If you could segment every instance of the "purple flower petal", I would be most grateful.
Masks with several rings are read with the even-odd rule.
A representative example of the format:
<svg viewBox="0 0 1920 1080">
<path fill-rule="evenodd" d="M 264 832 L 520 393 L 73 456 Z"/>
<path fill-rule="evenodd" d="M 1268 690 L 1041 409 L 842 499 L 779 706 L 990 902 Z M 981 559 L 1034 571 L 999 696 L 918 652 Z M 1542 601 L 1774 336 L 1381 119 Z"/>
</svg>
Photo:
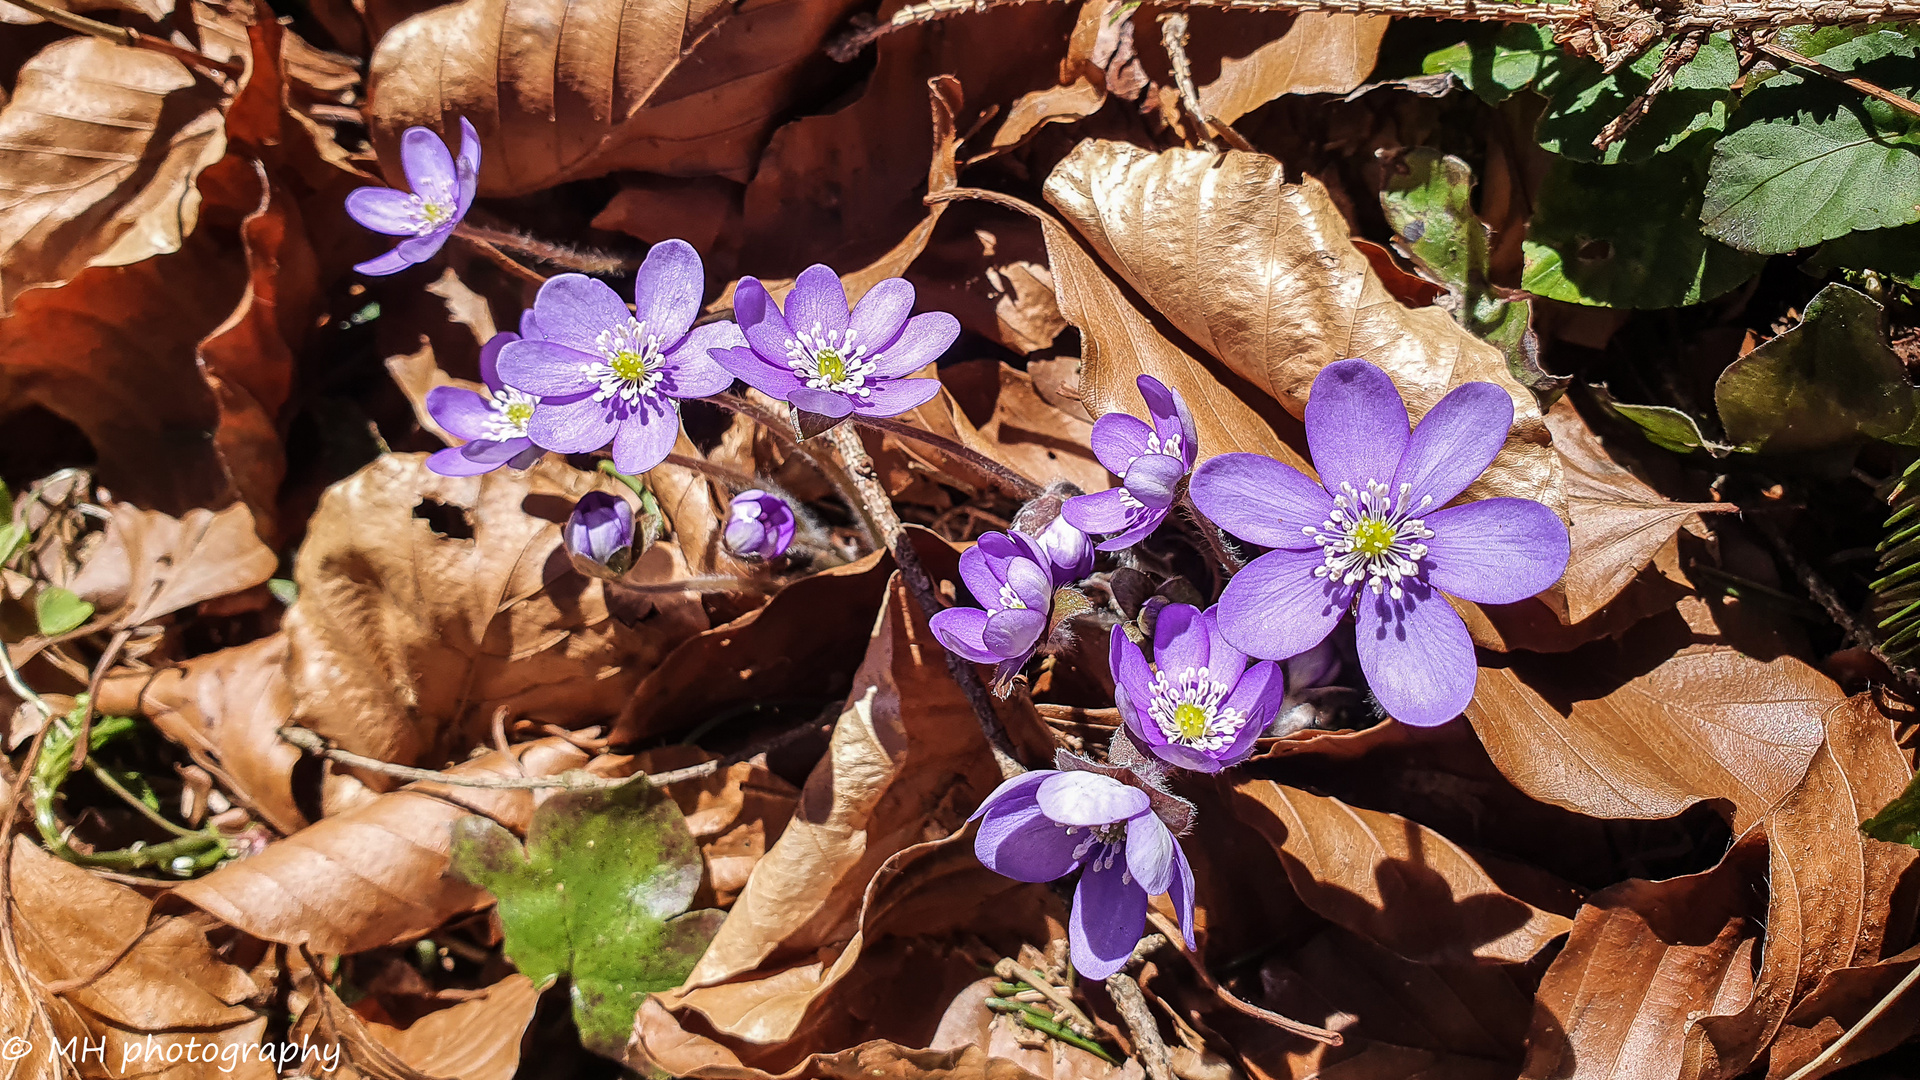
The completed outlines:
<svg viewBox="0 0 1920 1080">
<path fill-rule="evenodd" d="M 452 231 L 451 227 L 445 227 L 429 233 L 403 240 L 395 247 L 394 252 L 412 264 L 418 264 L 432 258 L 444 245 Z"/>
<path fill-rule="evenodd" d="M 708 354 L 727 372 L 777 400 L 786 401 L 792 393 L 803 385 L 789 367 L 775 365 L 763 359 L 755 349 L 737 347 L 713 352 Z"/>
<path fill-rule="evenodd" d="M 712 356 L 714 349 L 723 351 L 744 345 L 744 338 L 736 325 L 730 322 L 716 322 L 694 328 L 675 348 L 664 356 L 662 391 L 672 396 L 682 398 L 699 398 L 721 393 L 731 386 L 735 376 Z"/>
<path fill-rule="evenodd" d="M 368 229 L 388 235 L 413 236 L 419 233 L 418 223 L 414 215 L 415 204 L 409 194 L 387 187 L 361 187 L 350 192 L 345 200 L 345 209 L 354 220 Z"/>
<path fill-rule="evenodd" d="M 833 419 L 842 418 L 852 413 L 855 407 L 852 400 L 846 395 L 799 386 L 788 394 L 786 400 L 802 411 Z"/>
<path fill-rule="evenodd" d="M 864 294 L 854 309 L 849 324 L 855 335 L 854 344 L 872 353 L 885 349 L 897 338 L 908 321 L 915 299 L 915 288 L 903 278 L 893 277 L 878 282 Z"/>
<path fill-rule="evenodd" d="M 1163 446 L 1176 435 L 1180 438 L 1179 455 L 1189 470 L 1197 456 L 1197 428 L 1189 409 L 1180 395 L 1153 377 L 1142 374 L 1135 382 L 1153 422 L 1153 427 Z"/>
<path fill-rule="evenodd" d="M 461 148 L 454 167 L 458 178 L 458 197 L 455 220 L 463 219 L 476 197 L 481 160 L 481 147 L 476 129 L 468 119 L 462 117 L 459 122 L 461 133 Z"/>
<path fill-rule="evenodd" d="M 1111 631 L 1109 660 L 1117 691 L 1124 691 L 1130 699 L 1143 706 L 1150 700 L 1152 676 L 1142 649 L 1128 637 L 1122 627 L 1116 626 Z"/>
<path fill-rule="evenodd" d="M 677 409 L 644 400 L 635 414 L 620 422 L 612 442 L 611 456 L 617 468 L 627 475 L 638 475 L 657 467 L 673 449 L 680 431 L 680 416 Z"/>
<path fill-rule="evenodd" d="M 537 405 L 528 425 L 528 433 L 537 445 L 557 453 L 587 453 L 601 449 L 611 442 L 619 425 L 612 415 L 606 403 L 583 397 L 571 402 L 543 402 Z"/>
<path fill-rule="evenodd" d="M 402 167 L 411 188 L 424 196 L 437 197 L 442 193 L 451 196 L 458 192 L 458 178 L 453 157 L 439 135 L 424 127 L 410 127 L 403 133 L 400 151 Z"/>
<path fill-rule="evenodd" d="M 625 304 L 611 287 L 602 282 L 579 273 L 567 273 L 550 278 L 537 293 L 534 308 L 543 340 L 573 348 L 597 358 L 602 354 L 598 339 L 604 332 L 625 327 L 632 317 Z"/>
<path fill-rule="evenodd" d="M 1222 703 L 1222 707 L 1236 709 L 1247 717 L 1247 722 L 1219 756 L 1223 764 L 1235 764 L 1251 753 L 1257 740 L 1272 722 L 1285 698 L 1285 680 L 1280 666 L 1272 661 L 1261 661 L 1246 669 Z"/>
<path fill-rule="evenodd" d="M 1214 523 L 1237 538 L 1269 548 L 1317 548 L 1303 529 L 1322 525 L 1333 506 L 1333 500 L 1320 485 L 1296 469 L 1262 455 L 1247 453 L 1230 453 L 1214 457 L 1198 466 L 1188 489 L 1197 507 Z"/>
<path fill-rule="evenodd" d="M 958 566 L 961 579 L 976 602 L 982 606 L 999 605 L 999 589 L 1004 582 L 1004 561 L 989 558 L 991 549 L 977 543 L 960 554 Z"/>
<path fill-rule="evenodd" d="M 741 278 L 735 289 L 734 304 L 735 318 L 750 346 L 767 363 L 787 371 L 787 350 L 794 337 L 788 322 L 758 279 L 749 276 Z"/>
<path fill-rule="evenodd" d="M 1101 542 L 1097 547 L 1103 551 L 1116 551 L 1128 548 L 1146 539 L 1156 530 L 1167 515 L 1167 510 L 1163 509 L 1140 509 L 1132 511 L 1128 521 L 1128 527 L 1122 532 Z"/>
<path fill-rule="evenodd" d="M 1061 515 L 1072 525 L 1089 534 L 1102 535 L 1125 529 L 1131 520 L 1132 508 L 1126 506 L 1121 488 L 1113 488 L 1101 492 L 1069 498 L 1062 506 Z"/>
<path fill-rule="evenodd" d="M 1379 368 L 1365 360 L 1353 359 L 1329 364 L 1316 376 L 1303 417 L 1312 460 L 1326 491 L 1339 493 L 1344 482 L 1358 491 L 1364 491 L 1368 481 L 1389 482 L 1394 475 L 1409 439 L 1409 421 L 1405 406 L 1391 379 Z"/>
<path fill-rule="evenodd" d="M 532 440 L 528 438 L 512 438 L 504 440 L 476 440 L 467 443 L 458 448 L 463 455 L 476 462 L 496 466 L 509 463 L 532 447 Z"/>
<path fill-rule="evenodd" d="M 396 248 L 367 261 L 354 265 L 353 269 L 358 273 L 367 276 L 385 276 L 400 272 L 414 265 L 414 261 L 408 258 Z"/>
<path fill-rule="evenodd" d="M 546 453 L 544 449 L 534 444 L 531 438 L 507 441 L 511 443 L 524 442 L 526 446 L 511 458 L 507 463 L 509 467 L 522 470 L 530 467 Z"/>
<path fill-rule="evenodd" d="M 677 343 L 685 336 L 698 316 L 705 287 L 704 269 L 698 253 L 685 240 L 671 239 L 654 245 L 648 252 L 636 275 L 634 317 L 647 326 L 647 334 L 659 336 L 663 344 Z"/>
<path fill-rule="evenodd" d="M 510 332 L 497 332 L 482 346 L 479 356 L 479 367 L 483 383 L 492 391 L 499 391 L 505 384 L 500 378 L 497 367 L 499 354 L 505 345 L 521 339 L 523 335 Z"/>
<path fill-rule="evenodd" d="M 1424 522 L 1436 535 L 1427 542 L 1427 581 L 1442 591 L 1479 603 L 1508 604 L 1530 597 L 1553 585 L 1564 574 L 1571 552 L 1567 528 L 1549 508 L 1533 500 L 1502 497 L 1471 502 L 1427 515 Z"/>
<path fill-rule="evenodd" d="M 586 393 L 597 385 L 581 368 L 597 359 L 575 349 L 548 341 L 524 339 L 506 343 L 499 352 L 496 367 L 498 377 L 507 385 L 540 397 L 565 397 Z"/>
<path fill-rule="evenodd" d="M 1116 476 L 1124 476 L 1133 461 L 1146 452 L 1147 440 L 1153 429 L 1145 422 L 1129 414 L 1114 412 L 1102 416 L 1095 423 L 1091 439 L 1091 446 L 1102 466 Z"/>
<path fill-rule="evenodd" d="M 429 415 L 439 426 L 460 439 L 470 441 L 481 438 L 488 429 L 494 414 L 488 398 L 475 391 L 453 386 L 438 386 L 429 390 L 425 398 L 425 406 Z"/>
<path fill-rule="evenodd" d="M 539 332 L 538 322 L 531 308 L 523 310 L 519 324 L 519 333 L 522 338 L 533 339 L 539 339 L 543 336 Z"/>
<path fill-rule="evenodd" d="M 499 469 L 504 462 L 477 460 L 463 453 L 464 447 L 449 447 L 430 454 L 426 462 L 429 470 L 439 475 L 457 477 L 481 475 Z M 469 442 L 467 446 L 477 445 Z"/>
<path fill-rule="evenodd" d="M 1470 382 L 1453 389 L 1422 418 L 1412 435 L 1391 486 L 1396 494 L 1402 482 L 1412 484 L 1409 495 L 1416 508 L 1423 497 L 1432 498 L 1428 508 L 1441 508 L 1480 476 L 1503 446 L 1514 417 L 1513 401 L 1505 391 L 1492 383 Z"/>
<path fill-rule="evenodd" d="M 815 336 L 832 335 L 837 339 L 849 326 L 850 312 L 844 288 L 837 274 L 825 265 L 814 264 L 801 272 L 783 304 L 787 324 L 797 333 L 809 333 Z"/>
<path fill-rule="evenodd" d="M 1312 571 L 1325 563 L 1320 549 L 1304 551 L 1278 549 L 1258 557 L 1235 575 L 1223 592 L 1218 605 L 1218 626 L 1228 641 L 1252 656 L 1280 660 L 1313 647 L 1323 640 L 1347 610 L 1359 585 L 1347 586 L 1314 576 Z"/>
<path fill-rule="evenodd" d="M 1167 894 L 1178 915 L 1178 921 L 1184 937 L 1187 950 L 1191 952 L 1198 950 L 1194 935 L 1195 879 L 1190 863 L 1176 840 L 1174 854 L 1176 869 Z"/>
<path fill-rule="evenodd" d="M 1149 747 L 1156 756 L 1179 768 L 1209 774 L 1219 772 L 1224 766 L 1220 759 L 1203 751 L 1171 742 L 1167 742 Z"/>
<path fill-rule="evenodd" d="M 868 396 L 849 398 L 853 411 L 862 415 L 880 417 L 892 417 L 919 407 L 934 398 L 941 391 L 941 383 L 936 379 L 925 378 L 921 379 L 906 379 L 870 384 Z"/>
<path fill-rule="evenodd" d="M 887 344 L 879 354 L 873 357 L 876 377 L 895 378 L 911 374 L 942 356 L 958 337 L 961 328 L 957 318 L 947 312 L 935 311 L 918 315 L 907 321 L 895 340 Z"/>
<path fill-rule="evenodd" d="M 1138 884 L 1126 880 L 1127 872 L 1123 866 L 1102 869 L 1089 862 L 1077 885 L 1070 917 L 1070 955 L 1075 968 L 1084 978 L 1100 981 L 1120 970 L 1129 958 L 1144 929 L 1149 896 Z"/>
<path fill-rule="evenodd" d="M 1004 780 L 991 791 L 968 818 L 969 822 L 979 819 L 992 810 L 1003 805 L 1008 812 L 1037 805 L 1033 789 L 1054 773 L 1054 770 L 1032 770 Z"/>
<path fill-rule="evenodd" d="M 1179 480 L 1186 474 L 1185 464 L 1178 458 L 1163 454 L 1147 454 L 1138 458 L 1128 470 L 1124 479 L 1124 485 L 1129 494 L 1148 509 L 1163 510 L 1172 504 Z"/>
<path fill-rule="evenodd" d="M 1208 631 L 1199 609 L 1190 605 L 1176 603 L 1167 605 L 1159 611 L 1154 631 L 1155 664 L 1167 680 L 1177 682 L 1185 672 L 1208 666 Z"/>
<path fill-rule="evenodd" d="M 1026 607 L 1044 613 L 1050 606 L 1053 587 L 1052 577 L 1047 568 L 1025 557 L 1011 561 L 1006 568 L 1006 578 L 1014 593 Z"/>
<path fill-rule="evenodd" d="M 1023 806 L 997 806 L 983 818 L 975 839 L 976 856 L 988 869 L 1015 880 L 1030 882 L 1052 881 L 1069 873 L 1078 865 L 1072 854 L 1082 837 L 1068 835 L 1065 829 L 1047 819 L 1037 806 L 1029 802 Z"/>
<path fill-rule="evenodd" d="M 1046 626 L 1046 612 L 1030 609 L 1013 608 L 998 611 L 988 616 L 981 638 L 986 649 L 998 659 L 1022 659 L 1033 650 Z"/>
<path fill-rule="evenodd" d="M 953 607 L 934 614 L 929 622 L 936 639 L 949 651 L 976 663 L 996 663 L 1002 659 L 984 644 L 984 634 L 988 620 L 987 612 L 975 607 Z"/>
<path fill-rule="evenodd" d="M 595 491 L 582 495 L 562 530 L 563 541 L 570 552 L 605 566 L 615 553 L 632 545 L 635 533 L 632 505 L 611 493 Z"/>
<path fill-rule="evenodd" d="M 1110 825 L 1149 811 L 1152 803 L 1145 792 L 1106 775 L 1084 771 L 1057 772 L 1039 787 L 1036 796 L 1041 807 L 1052 820 L 1077 827 Z"/>
<path fill-rule="evenodd" d="M 1439 592 L 1411 580 L 1404 585 L 1404 599 L 1396 601 L 1386 594 L 1362 593 L 1356 620 L 1356 641 L 1360 663 L 1371 690 L 1389 715 L 1409 725 L 1427 727 L 1445 723 L 1461 713 L 1472 698 L 1477 679 L 1477 665 L 1472 641 L 1460 616 Z"/>
<path fill-rule="evenodd" d="M 1219 611 L 1217 605 L 1201 613 L 1208 638 L 1208 668 L 1216 679 L 1228 679 L 1236 676 L 1246 668 L 1249 659 L 1246 654 L 1228 642 L 1219 629 Z"/>
<path fill-rule="evenodd" d="M 1174 875 L 1174 838 L 1157 816 L 1150 811 L 1128 820 L 1124 855 L 1127 866 L 1134 880 L 1149 897 L 1167 892 Z"/>
</svg>

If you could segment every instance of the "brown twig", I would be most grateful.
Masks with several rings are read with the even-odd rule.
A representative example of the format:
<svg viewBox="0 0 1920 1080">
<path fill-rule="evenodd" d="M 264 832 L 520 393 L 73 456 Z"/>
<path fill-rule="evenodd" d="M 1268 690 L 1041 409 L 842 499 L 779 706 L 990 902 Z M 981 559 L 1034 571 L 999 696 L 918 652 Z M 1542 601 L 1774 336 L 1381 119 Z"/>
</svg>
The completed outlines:
<svg viewBox="0 0 1920 1080">
<path fill-rule="evenodd" d="M 14 836 L 23 797 L 30 788 L 29 778 L 33 776 L 48 732 L 53 726 L 54 712 L 24 680 L 12 662 L 6 643 L 0 640 L 0 674 L 14 693 L 41 713 L 41 721 L 13 782 L 7 787 L 5 812 L 0 817 L 0 951 L 35 1019 L 45 1028 L 51 1045 L 56 1033 L 44 1003 L 33 988 L 33 983 L 20 955 L 13 924 L 14 902 L 12 875 Z M 51 1055 L 54 1080 L 64 1080 L 67 1074 L 63 1058 L 56 1052 Z M 28 1035 L 33 1030 L 29 1020 Z"/>
<path fill-rule="evenodd" d="M 1128 1027 L 1133 1043 L 1133 1055 L 1141 1064 L 1149 1080 L 1175 1080 L 1169 1051 L 1159 1032 L 1158 1023 L 1145 999 L 1144 993 L 1135 978 L 1122 970 L 1104 980 L 1107 991 Z"/>
<path fill-rule="evenodd" d="M 1209 132 L 1211 122 L 1203 107 L 1193 78 L 1191 64 L 1185 48 L 1188 39 L 1189 19 L 1185 12 L 1164 12 L 1159 17 L 1163 44 L 1181 101 L 1196 127 L 1199 140 L 1207 150 L 1218 150 L 1218 145 Z"/>
<path fill-rule="evenodd" d="M 1920 116 L 1920 103 L 1888 90 L 1866 80 L 1846 74 L 1778 44 L 1770 42 L 1756 46 L 1759 52 L 1796 66 L 1802 67 L 1884 102 L 1911 115 Z"/>
<path fill-rule="evenodd" d="M 81 712 L 81 721 L 73 746 L 72 768 L 79 768 L 87 763 L 92 723 L 99 710 L 97 704 L 100 684 L 132 633 L 131 628 L 122 628 L 114 634 L 100 659 L 95 665 L 89 680 L 86 706 Z"/>
<path fill-rule="evenodd" d="M 861 416 L 854 419 L 859 424 L 933 447 L 950 456 L 963 460 L 1002 483 L 1012 495 L 1023 500 L 1036 497 L 1044 491 L 1042 485 L 979 452 L 973 450 L 952 439 L 893 419 Z"/>
<path fill-rule="evenodd" d="M 1806 1080 L 1820 1071 L 1838 1057 L 1845 1047 L 1874 1022 L 1920 979 L 1920 962 L 1887 994 L 1833 1043 L 1806 1064 L 1788 1076 L 1785 1080 Z"/>
<path fill-rule="evenodd" d="M 1604 150 L 1624 136 L 1649 113 L 1656 99 L 1671 87 L 1680 69 L 1693 59 L 1708 38 L 1707 32 L 1697 30 L 1673 39 L 1667 46 L 1657 70 L 1647 87 L 1621 113 L 1608 123 L 1592 141 L 1594 148 Z"/>
<path fill-rule="evenodd" d="M 634 777 L 600 777 L 577 770 L 556 776 L 534 777 L 492 777 L 462 776 L 381 761 L 330 746 L 322 736 L 305 728 L 283 726 L 277 730 L 281 739 L 307 752 L 347 765 L 409 781 L 435 783 L 453 787 L 499 790 L 524 790 L 555 789 L 571 791 L 607 790 L 620 787 L 632 781 Z M 711 775 L 719 771 L 724 759 L 715 759 L 692 766 L 656 774 L 646 774 L 645 779 L 655 787 Z"/>
<path fill-rule="evenodd" d="M 244 72 L 244 67 L 236 62 L 215 60 L 203 54 L 135 30 L 91 19 L 36 0 L 7 0 L 17 6 L 63 28 L 126 46 L 166 55 L 189 66 L 237 80 Z"/>
<path fill-rule="evenodd" d="M 841 457 L 870 518 L 875 521 L 893 556 L 902 578 L 918 607 L 929 618 L 943 609 L 930 580 L 898 518 L 855 428 L 843 423 L 830 428 L 826 434 Z M 1026 771 L 1001 725 L 990 696 L 970 661 L 942 648 L 942 654 L 951 677 L 968 700 L 1003 778 L 1010 778 Z"/>
</svg>

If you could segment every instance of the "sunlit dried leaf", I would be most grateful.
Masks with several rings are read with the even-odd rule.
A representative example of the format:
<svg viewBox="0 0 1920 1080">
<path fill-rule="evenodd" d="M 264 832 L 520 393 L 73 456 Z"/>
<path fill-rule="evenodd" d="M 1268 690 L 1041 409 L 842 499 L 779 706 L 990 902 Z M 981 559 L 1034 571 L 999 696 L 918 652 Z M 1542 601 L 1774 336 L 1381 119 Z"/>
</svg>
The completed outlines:
<svg viewBox="0 0 1920 1080">
<path fill-rule="evenodd" d="M 948 365 L 939 374 L 962 411 L 961 422 L 974 415 L 985 418 L 977 427 L 977 441 L 991 449 L 994 457 L 1044 486 L 1062 478 L 1089 492 L 1104 490 L 1112 481 L 1090 449 L 1092 423 L 1052 406 L 1037 393 L 1032 376 L 998 361 L 984 360 Z"/>
<path fill-rule="evenodd" d="M 1265 42 L 1243 56 L 1221 58 L 1218 78 L 1199 88 L 1201 105 L 1208 116 L 1230 123 L 1265 103 L 1287 94 L 1344 94 L 1360 86 L 1375 67 L 1380 44 L 1390 20 L 1387 16 L 1302 12 L 1284 33 Z M 1196 24 L 1193 33 L 1197 39 L 1210 28 Z"/>
<path fill-rule="evenodd" d="M 75 591 L 94 602 L 101 612 L 100 625 L 116 629 L 140 626 L 189 606 L 265 583 L 274 574 L 278 557 L 256 536 L 253 517 L 246 507 L 236 505 L 220 511 L 192 510 L 180 518 L 117 503 L 103 543 L 73 581 Z"/>
</svg>

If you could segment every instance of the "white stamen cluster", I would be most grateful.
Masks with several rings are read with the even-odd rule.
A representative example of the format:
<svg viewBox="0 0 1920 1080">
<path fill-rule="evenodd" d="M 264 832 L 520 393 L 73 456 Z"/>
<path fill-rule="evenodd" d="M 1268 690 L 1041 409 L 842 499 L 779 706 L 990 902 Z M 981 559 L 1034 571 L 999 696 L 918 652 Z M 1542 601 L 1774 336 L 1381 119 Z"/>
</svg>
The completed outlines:
<svg viewBox="0 0 1920 1080">
<path fill-rule="evenodd" d="M 1402 483 L 1395 495 L 1384 482 L 1368 480 L 1365 492 L 1356 492 L 1350 483 L 1344 482 L 1326 521 L 1320 527 L 1308 526 L 1301 531 L 1324 549 L 1325 562 L 1313 571 L 1316 576 L 1350 585 L 1365 580 L 1377 596 L 1385 589 L 1395 601 L 1404 598 L 1403 581 L 1417 576 L 1429 548 L 1422 542 L 1436 535 L 1413 514 L 1423 512 L 1432 504 L 1432 496 L 1424 496 L 1412 506 L 1410 483 Z"/>
<path fill-rule="evenodd" d="M 1079 842 L 1070 855 L 1074 860 L 1087 863 L 1090 870 L 1111 870 L 1123 851 L 1126 837 L 1126 822 L 1116 822 L 1105 825 L 1086 827 L 1088 835 Z M 1065 826 L 1066 835 L 1072 836 L 1080 831 L 1080 827 Z M 1123 883 L 1130 884 L 1132 880 L 1129 871 L 1123 870 Z"/>
<path fill-rule="evenodd" d="M 487 440 L 502 441 L 528 436 L 527 426 L 537 401 L 533 396 L 512 387 L 503 387 L 493 392 L 489 405 L 491 412 L 481 437 Z"/>
<path fill-rule="evenodd" d="M 602 331 L 595 340 L 595 347 L 605 359 L 580 365 L 580 372 L 598 385 L 592 400 L 605 402 L 618 396 L 628 407 L 638 406 L 642 396 L 651 396 L 663 377 L 662 336 L 648 333 L 644 322 L 629 317 L 625 325 Z"/>
<path fill-rule="evenodd" d="M 1242 711 L 1220 705 L 1232 687 L 1215 679 L 1206 666 L 1185 670 L 1172 680 L 1165 671 L 1155 672 L 1147 713 L 1169 742 L 1205 752 L 1219 751 L 1230 745 L 1249 719 Z"/>
<path fill-rule="evenodd" d="M 429 181 L 410 195 L 408 215 L 417 235 L 425 235 L 446 226 L 454 218 L 457 207 L 457 198 L 452 186 L 443 182 Z"/>
<path fill-rule="evenodd" d="M 1000 588 L 999 599 L 999 610 L 1022 609 L 1027 609 L 1028 605 L 1021 599 L 1014 589 L 1011 583 L 1003 583 Z"/>
<path fill-rule="evenodd" d="M 1146 442 L 1146 453 L 1155 454 L 1161 454 L 1178 458 L 1182 456 L 1182 436 L 1178 433 L 1169 435 L 1163 443 L 1156 432 L 1149 432 Z"/>
<path fill-rule="evenodd" d="M 867 358 L 866 346 L 856 344 L 857 331 L 851 327 L 838 334 L 828 332 L 817 321 L 810 330 L 797 331 L 794 339 L 787 344 L 788 365 L 809 389 L 856 395 L 862 398 L 870 397 L 872 390 L 867 384 L 876 369 L 876 361 Z"/>
</svg>

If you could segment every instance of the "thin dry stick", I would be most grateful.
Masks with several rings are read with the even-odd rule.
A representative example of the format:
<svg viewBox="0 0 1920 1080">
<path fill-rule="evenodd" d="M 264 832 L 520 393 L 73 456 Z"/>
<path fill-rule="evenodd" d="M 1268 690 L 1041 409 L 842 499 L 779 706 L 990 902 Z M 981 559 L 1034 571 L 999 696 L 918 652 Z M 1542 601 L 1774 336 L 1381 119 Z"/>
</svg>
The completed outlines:
<svg viewBox="0 0 1920 1080">
<path fill-rule="evenodd" d="M 1122 971 L 1109 976 L 1105 981 L 1106 989 L 1127 1025 L 1133 1041 L 1134 1056 L 1141 1064 L 1150 1080 L 1174 1080 L 1169 1051 L 1159 1032 L 1158 1023 L 1146 1001 L 1142 989 L 1133 977 Z"/>
<path fill-rule="evenodd" d="M 190 66 L 232 78 L 238 78 L 245 70 L 239 63 L 217 61 L 205 55 L 129 28 L 117 26 L 75 14 L 36 0 L 8 0 L 58 26 L 126 46 L 164 54 Z"/>
<path fill-rule="evenodd" d="M 854 514 L 869 550 L 878 550 L 885 534 L 879 522 L 871 514 L 854 481 L 831 455 L 820 453 L 804 441 L 795 438 L 790 426 L 784 419 L 741 396 L 722 394 L 704 400 L 752 419 L 791 452 L 802 456 L 833 486 Z"/>
<path fill-rule="evenodd" d="M 827 435 L 842 458 L 869 516 L 876 521 L 893 555 L 902 578 L 917 605 L 928 618 L 944 609 L 898 518 L 855 429 L 843 422 L 830 429 Z M 986 687 L 982 684 L 971 662 L 949 651 L 941 649 L 949 673 L 971 705 L 1003 779 L 1026 772 L 999 721 Z"/>
<path fill-rule="evenodd" d="M 1669 43 L 1653 78 L 1645 90 L 1629 104 L 1627 108 L 1606 125 L 1592 141 L 1593 147 L 1603 150 L 1626 135 L 1630 129 L 1648 114 L 1657 98 L 1671 87 L 1680 69 L 1695 57 L 1708 37 L 1706 31 L 1695 31 L 1674 39 Z"/>
<path fill-rule="evenodd" d="M 933 447 L 948 455 L 965 461 L 999 481 L 1013 494 L 1022 499 L 1031 499 L 1043 493 L 1041 485 L 985 455 L 944 436 L 891 419 L 865 416 L 855 418 L 859 424 Z"/>
<path fill-rule="evenodd" d="M 131 628 L 123 628 L 114 634 L 94 669 L 89 682 L 86 707 L 82 710 L 81 723 L 74 742 L 71 768 L 78 768 L 86 765 L 90 741 L 90 734 L 93 721 L 98 712 L 97 703 L 100 683 L 118 656 L 132 632 Z"/>
<path fill-rule="evenodd" d="M 1796 66 L 1802 67 L 1875 98 L 1912 115 L 1920 116 L 1920 103 L 1883 88 L 1875 84 L 1839 71 L 1778 44 L 1769 43 L 1757 46 L 1760 52 Z"/>
<path fill-rule="evenodd" d="M 1181 101 L 1196 126 L 1200 142 L 1207 150 L 1218 150 L 1218 145 L 1209 133 L 1211 123 L 1203 108 L 1194 82 L 1190 60 L 1185 50 L 1188 37 L 1189 19 L 1185 12 L 1170 12 L 1159 15 L 1163 46 L 1166 51 Z"/>
<path fill-rule="evenodd" d="M 1804 1080 L 1834 1060 L 1853 1040 L 1870 1026 L 1920 979 L 1920 962 L 1885 996 L 1839 1038 L 1808 1063 L 1786 1078 L 1786 1080 Z"/>
<path fill-rule="evenodd" d="M 307 729 L 286 726 L 277 729 L 281 739 L 305 751 L 351 766 L 410 781 L 436 783 L 452 787 L 504 790 L 558 789 L 572 791 L 605 790 L 620 787 L 632 781 L 634 776 L 614 778 L 601 777 L 579 771 L 548 777 L 468 777 L 390 763 L 329 746 L 323 737 Z M 722 758 L 684 768 L 644 776 L 651 785 L 660 786 L 710 775 L 722 768 Z"/>
<path fill-rule="evenodd" d="M 1813 566 L 1800 557 L 1779 527 L 1761 513 L 1744 515 L 1769 543 L 1781 560 L 1787 564 L 1808 594 L 1816 601 L 1835 625 L 1841 628 L 1851 643 L 1866 650 L 1884 664 L 1909 693 L 1920 694 L 1920 671 L 1894 660 L 1883 651 L 1875 634 L 1858 620 L 1846 604 Z"/>
</svg>

